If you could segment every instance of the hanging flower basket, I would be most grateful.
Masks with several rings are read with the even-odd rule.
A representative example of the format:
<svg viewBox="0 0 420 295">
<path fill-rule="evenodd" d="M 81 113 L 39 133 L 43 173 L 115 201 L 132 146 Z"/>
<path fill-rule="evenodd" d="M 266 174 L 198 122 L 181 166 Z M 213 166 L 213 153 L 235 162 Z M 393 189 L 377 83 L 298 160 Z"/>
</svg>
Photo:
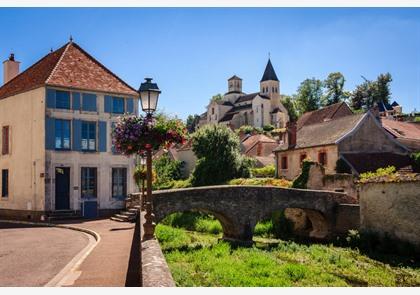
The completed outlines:
<svg viewBox="0 0 420 295">
<path fill-rule="evenodd" d="M 113 141 L 116 151 L 124 155 L 141 154 L 146 150 L 150 148 L 156 150 L 163 146 L 168 147 L 173 144 L 184 143 L 186 132 L 185 128 L 180 120 L 167 120 L 160 118 L 151 122 L 147 119 L 141 116 L 124 116 L 119 117 L 112 134 Z"/>
</svg>

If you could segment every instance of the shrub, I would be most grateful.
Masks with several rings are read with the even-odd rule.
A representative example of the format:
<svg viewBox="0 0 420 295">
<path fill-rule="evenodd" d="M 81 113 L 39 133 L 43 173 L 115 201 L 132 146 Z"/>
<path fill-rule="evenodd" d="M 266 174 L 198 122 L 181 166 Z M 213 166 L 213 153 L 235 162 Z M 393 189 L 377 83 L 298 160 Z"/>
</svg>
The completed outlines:
<svg viewBox="0 0 420 295">
<path fill-rule="evenodd" d="M 177 228 L 182 228 L 187 230 L 200 232 L 214 234 L 218 234 L 222 232 L 222 227 L 219 221 L 210 215 L 197 212 L 184 212 L 180 213 L 174 213 L 170 215 L 163 219 L 161 223 L 165 225 L 170 226 Z"/>
<path fill-rule="evenodd" d="M 226 184 L 233 185 L 251 185 L 272 186 L 283 187 L 287 188 L 291 187 L 291 182 L 285 179 L 279 178 L 281 179 L 273 178 L 239 178 L 231 180 Z"/>
<path fill-rule="evenodd" d="M 273 233 L 276 238 L 284 239 L 288 239 L 292 237 L 293 235 L 293 226 L 294 226 L 293 222 L 286 218 L 284 212 L 285 211 L 277 211 L 272 214 Z"/>
<path fill-rule="evenodd" d="M 236 177 L 250 177 L 250 170 L 252 162 L 249 158 L 245 157 L 240 154 L 240 146 L 239 137 L 233 132 L 225 126 L 217 125 L 206 125 L 194 133 L 192 137 L 192 147 L 194 152 L 198 159 L 195 168 L 193 172 L 191 181 L 194 186 L 213 185 L 223 183 Z"/>
<path fill-rule="evenodd" d="M 411 155 L 412 163 L 412 167 L 414 172 L 419 173 L 420 173 L 420 152 L 416 152 L 418 153 L 414 153 Z"/>
<path fill-rule="evenodd" d="M 274 177 L 275 175 L 275 166 L 273 165 L 267 165 L 267 166 L 260 168 L 253 168 L 251 169 L 251 173 L 253 177 Z"/>
<path fill-rule="evenodd" d="M 351 169 L 349 165 L 341 158 L 339 158 L 336 162 L 336 167 L 335 169 L 337 173 L 344 173 L 351 174 Z"/>
<path fill-rule="evenodd" d="M 292 188 L 296 188 L 305 189 L 307 188 L 307 183 L 309 176 L 309 171 L 311 166 L 315 164 L 316 163 L 310 160 L 306 159 L 302 162 L 302 171 L 300 175 L 293 181 Z"/>
<path fill-rule="evenodd" d="M 162 155 L 162 156 L 155 160 L 153 164 L 157 174 L 157 178 L 159 182 L 163 182 L 171 180 L 176 180 L 181 179 L 182 175 L 181 168 L 182 170 L 182 162 L 178 160 L 173 160 L 166 154 Z"/>
<path fill-rule="evenodd" d="M 260 222 L 256 224 L 254 231 L 254 235 L 264 237 L 268 237 L 272 236 L 273 232 L 273 224 L 272 220 L 268 220 L 266 221 Z"/>
<path fill-rule="evenodd" d="M 268 125 L 264 125 L 263 127 L 263 131 L 269 132 L 275 129 L 275 127 L 273 125 L 269 124 Z"/>
<path fill-rule="evenodd" d="M 361 173 L 360 176 L 360 182 L 364 183 L 377 178 L 384 177 L 394 176 L 396 171 L 396 168 L 393 166 L 389 166 L 385 168 L 380 168 L 376 170 L 376 172 L 370 172 Z"/>
</svg>

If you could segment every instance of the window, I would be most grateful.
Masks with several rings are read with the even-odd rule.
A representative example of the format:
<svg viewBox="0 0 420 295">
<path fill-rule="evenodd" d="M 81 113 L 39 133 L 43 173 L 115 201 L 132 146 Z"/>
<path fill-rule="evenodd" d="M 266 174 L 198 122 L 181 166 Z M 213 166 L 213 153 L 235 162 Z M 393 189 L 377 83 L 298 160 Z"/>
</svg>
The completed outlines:
<svg viewBox="0 0 420 295">
<path fill-rule="evenodd" d="M 125 110 L 124 109 L 124 98 L 118 97 L 113 97 L 112 100 L 112 113 L 114 113 L 123 114 Z"/>
<path fill-rule="evenodd" d="M 70 121 L 68 120 L 62 120 L 56 119 L 55 122 L 55 149 L 70 149 Z"/>
<path fill-rule="evenodd" d="M 83 93 L 82 98 L 82 110 L 85 111 L 89 111 L 93 112 L 97 111 L 96 95 L 94 94 L 87 93 Z"/>
<path fill-rule="evenodd" d="M 301 155 L 300 153 L 300 167 L 302 167 L 302 164 L 305 159 L 306 159 L 307 155 L 306 153 L 302 153 Z"/>
<path fill-rule="evenodd" d="M 288 160 L 287 156 L 282 156 L 281 159 L 281 169 L 285 170 L 288 169 Z"/>
<path fill-rule="evenodd" d="M 7 198 L 8 197 L 9 183 L 8 178 L 9 180 L 8 174 L 9 174 L 7 169 L 3 169 L 2 172 L 2 183 L 1 181 L 2 187 L 1 195 L 3 198 Z"/>
<path fill-rule="evenodd" d="M 56 108 L 59 109 L 70 109 L 70 92 L 65 91 L 61 91 L 57 90 L 56 93 Z"/>
<path fill-rule="evenodd" d="M 214 108 L 212 108 L 212 115 L 214 115 Z"/>
<path fill-rule="evenodd" d="M 84 198 L 96 198 L 97 192 L 97 168 L 92 168 L 82 167 L 81 170 L 81 197 Z"/>
<path fill-rule="evenodd" d="M 328 165 L 327 164 L 327 156 L 326 152 L 319 152 L 318 155 L 318 160 L 319 164 L 323 165 L 324 166 Z"/>
<path fill-rule="evenodd" d="M 9 126 L 3 126 L 2 131 L 2 155 L 6 155 L 9 154 Z"/>
<path fill-rule="evenodd" d="M 86 121 L 82 122 L 82 132 L 81 149 L 85 151 L 95 151 L 96 149 L 96 122 L 84 122 Z"/>
<path fill-rule="evenodd" d="M 125 168 L 112 168 L 112 198 L 124 199 L 126 197 L 127 193 L 127 169 Z"/>
</svg>

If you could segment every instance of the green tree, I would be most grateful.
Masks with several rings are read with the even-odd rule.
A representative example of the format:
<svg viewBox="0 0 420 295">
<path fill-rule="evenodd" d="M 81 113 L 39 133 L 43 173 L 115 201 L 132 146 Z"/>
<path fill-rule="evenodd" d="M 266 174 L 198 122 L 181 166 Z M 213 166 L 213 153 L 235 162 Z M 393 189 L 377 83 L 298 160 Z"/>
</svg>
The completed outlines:
<svg viewBox="0 0 420 295">
<path fill-rule="evenodd" d="M 200 116 L 196 114 L 194 115 L 189 115 L 187 118 L 186 123 L 186 127 L 189 133 L 193 133 L 196 129 L 198 124 L 199 124 L 200 118 Z"/>
<path fill-rule="evenodd" d="M 374 102 L 378 102 L 382 101 L 385 103 L 389 103 L 390 101 L 391 92 L 390 88 L 390 84 L 392 81 L 392 77 L 390 73 L 386 73 L 384 74 L 380 74 L 375 82 L 374 87 Z"/>
<path fill-rule="evenodd" d="M 380 102 L 389 103 L 391 94 L 390 85 L 392 81 L 392 77 L 390 73 L 386 73 L 384 74 L 380 74 L 375 81 L 368 80 L 362 76 L 365 81 L 361 84 L 356 87 L 351 96 L 351 105 L 355 110 L 359 110 L 363 108 L 368 109 L 372 108 L 376 104 Z"/>
<path fill-rule="evenodd" d="M 182 162 L 178 160 L 174 160 L 169 157 L 166 153 L 153 162 L 155 173 L 156 171 L 157 183 L 158 183 L 162 184 L 173 180 L 177 180 L 181 179 L 182 175 Z"/>
<path fill-rule="evenodd" d="M 217 95 L 212 96 L 211 101 L 217 101 L 215 102 L 220 101 L 223 99 L 223 96 L 220 94 L 215 94 Z"/>
<path fill-rule="evenodd" d="M 286 109 L 287 109 L 290 121 L 295 122 L 298 118 L 298 116 L 296 108 L 296 104 L 295 99 L 291 96 L 285 95 L 281 95 L 281 102 Z"/>
<path fill-rule="evenodd" d="M 317 79 L 313 78 L 311 79 L 307 79 L 302 82 L 297 90 L 296 101 L 298 109 L 300 115 L 306 112 L 316 110 L 320 107 L 322 95 L 323 95 L 322 86 L 322 82 Z"/>
<path fill-rule="evenodd" d="M 240 154 L 240 144 L 239 137 L 233 131 L 222 125 L 206 125 L 194 133 L 192 137 L 192 147 L 194 152 L 198 159 L 194 170 L 192 174 L 192 182 L 193 186 L 222 184 L 231 179 L 239 177 L 249 177 L 252 161 Z"/>
<path fill-rule="evenodd" d="M 343 101 L 347 99 L 347 92 L 344 91 L 344 87 L 345 79 L 343 75 L 339 72 L 333 72 L 335 73 L 330 73 L 327 78 L 324 82 L 323 84 L 325 89 L 325 93 L 322 99 L 323 103 L 321 103 L 325 106 L 326 106 Z"/>
</svg>

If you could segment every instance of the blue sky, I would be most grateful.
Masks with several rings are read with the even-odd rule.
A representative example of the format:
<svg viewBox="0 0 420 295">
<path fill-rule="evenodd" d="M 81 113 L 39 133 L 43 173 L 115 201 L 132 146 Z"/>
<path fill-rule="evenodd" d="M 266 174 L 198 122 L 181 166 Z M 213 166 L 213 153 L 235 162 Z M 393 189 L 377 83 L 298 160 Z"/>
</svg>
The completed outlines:
<svg viewBox="0 0 420 295">
<path fill-rule="evenodd" d="M 243 78 L 243 91 L 256 92 L 270 52 L 273 65 L 280 80 L 281 94 L 293 94 L 303 79 L 315 77 L 323 80 L 330 72 L 341 71 L 347 79 L 345 89 L 350 90 L 363 81 L 361 75 L 369 79 L 375 79 L 379 73 L 390 72 L 393 76 L 392 95 L 403 107 L 403 111 L 420 110 L 420 9 L 375 8 L 167 8 L 0 8 L 0 59 L 5 60 L 12 51 L 22 63 L 20 68 L 25 69 L 47 53 L 51 48 L 56 49 L 66 43 L 71 33 L 76 42 L 133 87 L 137 89 L 145 76 L 153 77 L 162 91 L 158 107 L 185 120 L 188 114 L 202 113 L 212 95 L 227 92 L 227 78 L 235 74 Z"/>
</svg>

